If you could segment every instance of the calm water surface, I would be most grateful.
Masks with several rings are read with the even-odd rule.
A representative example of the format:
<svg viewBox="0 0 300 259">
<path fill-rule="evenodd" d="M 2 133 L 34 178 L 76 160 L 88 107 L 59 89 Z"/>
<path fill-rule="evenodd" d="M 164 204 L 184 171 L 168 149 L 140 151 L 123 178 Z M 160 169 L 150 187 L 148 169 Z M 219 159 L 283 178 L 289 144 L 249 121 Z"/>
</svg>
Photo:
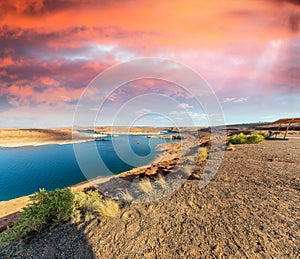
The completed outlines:
<svg viewBox="0 0 300 259">
<path fill-rule="evenodd" d="M 41 188 L 48 190 L 70 186 L 83 181 L 87 180 L 77 164 L 72 144 L 67 145 L 52 145 L 33 147 L 5 148 L 0 148 L 0 201 L 7 200 L 34 193 Z M 147 138 L 144 136 L 134 136 L 120 135 L 120 136 L 111 137 L 118 141 L 120 149 L 128 149 L 128 140 L 132 149 L 137 155 L 141 156 L 138 161 L 134 161 L 140 166 L 150 163 L 158 153 L 155 149 L 156 145 L 161 143 L 170 142 L 170 140 L 155 138 Z M 113 141 L 108 136 L 107 141 L 96 141 L 98 151 L 107 167 L 115 174 L 134 168 L 121 160 L 116 153 L 113 146 Z M 90 150 L 96 142 L 88 142 L 79 144 L 83 150 Z M 100 169 L 88 178 L 93 178 L 99 176 L 106 176 L 102 174 Z M 92 166 L 94 161 L 89 161 L 87 156 L 87 162 Z M 144 156 L 147 156 L 146 160 Z"/>
</svg>

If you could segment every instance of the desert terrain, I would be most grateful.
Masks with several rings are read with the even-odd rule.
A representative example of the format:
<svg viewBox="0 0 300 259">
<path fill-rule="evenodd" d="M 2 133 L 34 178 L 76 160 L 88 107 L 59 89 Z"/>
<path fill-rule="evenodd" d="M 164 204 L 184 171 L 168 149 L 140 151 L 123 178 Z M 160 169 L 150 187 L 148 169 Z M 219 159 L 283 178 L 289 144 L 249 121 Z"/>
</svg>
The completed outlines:
<svg viewBox="0 0 300 259">
<path fill-rule="evenodd" d="M 212 180 L 206 187 L 200 189 L 197 175 L 203 175 L 207 161 L 199 162 L 194 172 L 177 190 L 162 198 L 152 202 L 136 203 L 127 203 L 120 200 L 121 212 L 117 217 L 103 220 L 92 219 L 77 223 L 67 223 L 39 236 L 35 237 L 29 243 L 19 242 L 0 252 L 0 258 L 7 256 L 17 258 L 174 258 L 299 258 L 300 252 L 300 232 L 299 228 L 300 208 L 300 157 L 299 153 L 300 139 L 294 131 L 287 140 L 275 139 L 255 144 L 236 145 L 234 150 L 226 151 L 217 175 Z M 92 185 L 98 186 L 103 193 L 115 190 L 116 196 L 137 175 L 151 177 L 158 173 L 166 175 L 170 174 L 178 159 L 176 151 L 179 147 L 177 142 L 175 146 L 169 145 L 163 159 L 156 164 L 149 165 L 100 182 L 86 183 L 75 187 L 81 189 L 88 188 Z M 167 190 L 158 188 L 148 195 L 158 197 Z M 120 186 L 118 178 L 126 179 L 124 186 Z M 208 146 L 209 141 L 204 141 L 200 145 Z"/>
</svg>

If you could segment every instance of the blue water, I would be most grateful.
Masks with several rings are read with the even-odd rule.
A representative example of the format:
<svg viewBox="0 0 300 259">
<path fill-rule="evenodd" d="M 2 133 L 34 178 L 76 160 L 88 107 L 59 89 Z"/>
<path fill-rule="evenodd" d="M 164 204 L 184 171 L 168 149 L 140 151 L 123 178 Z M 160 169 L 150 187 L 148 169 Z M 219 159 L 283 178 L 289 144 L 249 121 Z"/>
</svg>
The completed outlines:
<svg viewBox="0 0 300 259">
<path fill-rule="evenodd" d="M 70 186 L 83 181 L 87 180 L 78 165 L 73 149 L 73 145 L 50 145 L 34 147 L 4 148 L 0 148 L 0 201 L 7 200 L 34 193 L 41 188 L 48 190 Z M 108 137 L 108 141 L 96 141 L 97 149 L 106 166 L 112 173 L 116 174 L 133 168 L 133 166 L 126 163 L 119 158 L 114 149 L 112 138 L 118 142 L 120 148 L 125 152 L 128 147 L 127 142 L 129 141 L 131 149 L 140 157 L 134 164 L 138 166 L 147 164 L 153 160 L 157 154 L 155 150 L 156 145 L 161 143 L 170 142 L 170 140 L 155 138 L 147 138 L 144 136 L 133 136 L 121 135 L 114 137 Z M 85 151 L 91 150 L 95 142 L 85 142 L 77 145 Z M 89 178 L 108 175 L 97 169 L 93 174 L 89 174 Z M 88 155 L 86 163 L 93 167 L 93 161 L 89 161 Z"/>
</svg>

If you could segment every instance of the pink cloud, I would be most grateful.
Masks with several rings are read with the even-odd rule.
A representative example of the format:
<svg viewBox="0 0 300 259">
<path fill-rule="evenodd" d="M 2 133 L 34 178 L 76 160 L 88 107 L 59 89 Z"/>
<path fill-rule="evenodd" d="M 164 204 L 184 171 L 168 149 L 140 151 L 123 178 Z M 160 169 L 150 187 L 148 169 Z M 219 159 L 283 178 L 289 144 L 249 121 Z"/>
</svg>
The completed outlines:
<svg viewBox="0 0 300 259">
<path fill-rule="evenodd" d="M 168 58 L 185 63 L 204 77 L 212 87 L 220 99 L 231 104 L 250 102 L 261 95 L 274 95 L 282 93 L 299 93 L 300 77 L 299 29 L 300 7 L 298 1 L 288 0 L 200 1 L 196 0 L 184 1 L 179 0 L 154 2 L 149 0 L 116 2 L 112 1 L 81 1 L 35 0 L 21 1 L 0 1 L 0 80 L 1 84 L 0 95 L 13 106 L 69 107 L 73 106 L 85 87 L 99 73 L 113 64 L 138 57 L 153 56 Z M 153 92 L 176 96 L 184 103 L 190 97 L 183 91 L 171 84 L 152 80 L 139 80 L 117 90 L 108 99 L 115 102 L 128 99 L 149 92 Z"/>
</svg>

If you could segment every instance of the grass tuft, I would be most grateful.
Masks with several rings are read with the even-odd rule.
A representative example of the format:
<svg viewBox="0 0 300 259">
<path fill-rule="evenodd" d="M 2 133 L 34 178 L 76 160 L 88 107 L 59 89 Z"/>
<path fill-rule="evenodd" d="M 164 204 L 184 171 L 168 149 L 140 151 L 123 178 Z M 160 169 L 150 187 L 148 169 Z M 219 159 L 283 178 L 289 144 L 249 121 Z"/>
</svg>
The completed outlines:
<svg viewBox="0 0 300 259">
<path fill-rule="evenodd" d="M 162 189 L 166 189 L 168 186 L 163 175 L 159 173 L 159 175 L 158 173 L 155 179 L 156 182 L 160 185 Z"/>
<path fill-rule="evenodd" d="M 130 194 L 128 190 L 123 191 L 125 192 L 121 192 L 121 197 L 124 201 L 129 202 L 131 202 L 133 200 L 133 196 Z"/>
<path fill-rule="evenodd" d="M 119 213 L 120 215 L 120 209 L 119 205 L 116 201 L 111 199 L 107 199 L 102 201 L 97 204 L 97 210 L 99 214 L 100 217 L 109 218 L 111 218 L 117 216 Z"/>
<path fill-rule="evenodd" d="M 153 189 L 153 187 L 149 178 L 145 178 L 141 179 L 138 183 L 138 185 L 140 189 L 141 190 L 145 193 L 148 193 L 152 191 Z"/>
<path fill-rule="evenodd" d="M 86 192 L 74 192 L 74 203 L 75 211 L 78 213 L 74 213 L 75 218 L 76 216 L 80 218 L 82 216 L 84 216 L 92 218 L 96 213 L 97 209 L 97 205 L 102 199 L 102 197 L 100 193 L 96 191 L 90 191 Z"/>
</svg>

